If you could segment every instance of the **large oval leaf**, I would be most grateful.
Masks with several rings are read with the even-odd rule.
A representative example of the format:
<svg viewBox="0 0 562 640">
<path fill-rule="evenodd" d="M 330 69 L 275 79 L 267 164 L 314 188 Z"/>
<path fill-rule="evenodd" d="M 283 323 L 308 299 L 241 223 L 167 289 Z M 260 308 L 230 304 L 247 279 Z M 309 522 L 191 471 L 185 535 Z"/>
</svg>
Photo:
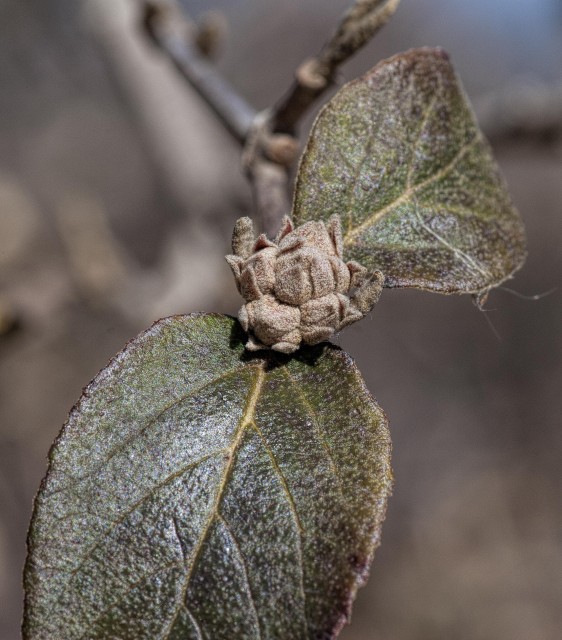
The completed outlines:
<svg viewBox="0 0 562 640">
<path fill-rule="evenodd" d="M 419 49 L 398 55 L 380 64 L 363 77 L 344 86 L 321 112 L 313 128 L 298 174 L 293 214 L 297 224 L 338 214 L 342 217 L 346 255 L 370 268 L 383 270 L 387 287 L 415 287 L 445 293 L 475 293 L 484 291 L 502 282 L 521 266 L 525 257 L 525 241 L 522 223 L 511 202 L 488 145 L 484 140 L 446 54 L 440 49 Z"/>
<path fill-rule="evenodd" d="M 222 315 L 177 316 L 160 321 L 133 341 L 88 385 L 51 451 L 49 469 L 36 500 L 25 575 L 26 599 L 24 636 L 27 640 L 172 639 L 244 640 L 332 638 L 344 622 L 356 590 L 366 576 L 379 535 L 391 484 L 389 435 L 384 414 L 371 397 L 350 357 L 328 344 L 301 351 L 297 359 L 270 355 L 251 358 L 245 354 L 238 322 Z"/>
</svg>

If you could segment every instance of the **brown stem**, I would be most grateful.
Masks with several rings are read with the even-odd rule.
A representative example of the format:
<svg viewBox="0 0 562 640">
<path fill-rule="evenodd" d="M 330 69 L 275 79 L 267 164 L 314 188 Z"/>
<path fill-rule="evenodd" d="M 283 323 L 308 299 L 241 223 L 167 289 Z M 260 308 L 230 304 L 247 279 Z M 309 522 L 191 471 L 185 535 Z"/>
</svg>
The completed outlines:
<svg viewBox="0 0 562 640">
<path fill-rule="evenodd" d="M 283 216 L 290 212 L 289 181 L 289 169 L 296 160 L 298 145 L 294 135 L 298 122 L 306 111 L 329 87 L 339 66 L 360 49 L 393 15 L 400 0 L 357 0 L 344 15 L 334 35 L 316 57 L 304 62 L 297 71 L 294 85 L 272 110 L 259 114 L 238 95 L 219 75 L 193 44 L 193 24 L 181 12 L 173 0 L 147 0 L 145 4 L 144 25 L 154 42 L 169 56 L 183 76 L 200 94 L 235 138 L 244 145 L 243 162 L 252 187 L 261 231 L 273 237 Z"/>
<path fill-rule="evenodd" d="M 562 84 L 548 84 L 535 81 L 521 80 L 509 84 L 477 99 L 475 105 L 480 126 L 493 145 L 515 139 L 527 139 L 546 144 L 556 144 L 562 137 Z"/>
<path fill-rule="evenodd" d="M 191 41 L 190 34 L 191 23 L 185 16 L 172 2 L 149 2 L 144 4 L 144 26 L 154 43 L 167 54 L 181 74 L 200 95 L 215 113 L 227 129 L 241 144 L 245 143 L 254 122 L 257 112 L 219 75 L 214 67 L 198 50 Z"/>
<path fill-rule="evenodd" d="M 270 120 L 269 111 L 264 111 L 257 116 L 243 153 L 242 160 L 252 187 L 254 202 L 260 226 L 260 231 L 273 238 L 277 232 L 283 216 L 289 214 L 291 205 L 289 191 L 289 169 L 295 160 L 298 152 L 298 142 L 291 136 L 276 134 L 272 134 L 269 125 Z"/>
<path fill-rule="evenodd" d="M 380 28 L 385 25 L 397 9 L 400 0 L 357 0 L 344 15 L 336 31 L 317 56 L 304 62 L 297 71 L 294 84 L 286 95 L 276 106 L 271 115 L 272 131 L 276 132 L 293 133 L 300 119 L 308 108 L 322 95 L 331 84 L 339 66 L 345 62 L 370 40 Z"/>
<path fill-rule="evenodd" d="M 259 114 L 238 95 L 218 74 L 215 69 L 201 54 L 193 44 L 194 36 L 193 23 L 171 2 L 145 2 L 144 25 L 152 40 L 168 55 L 182 75 L 198 92 L 212 109 L 226 128 L 244 146 L 243 163 L 251 186 L 260 230 L 273 237 L 282 218 L 290 209 L 289 186 L 289 168 L 295 160 L 298 149 L 297 141 L 289 136 L 271 134 L 267 112 Z"/>
</svg>

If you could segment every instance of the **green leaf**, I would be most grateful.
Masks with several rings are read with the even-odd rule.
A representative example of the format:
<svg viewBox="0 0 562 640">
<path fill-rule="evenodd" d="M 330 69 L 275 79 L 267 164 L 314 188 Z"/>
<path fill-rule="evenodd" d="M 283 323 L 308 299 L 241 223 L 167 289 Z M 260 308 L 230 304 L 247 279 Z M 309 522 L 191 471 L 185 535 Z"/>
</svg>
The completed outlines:
<svg viewBox="0 0 562 640">
<path fill-rule="evenodd" d="M 419 49 L 404 53 L 382 62 L 363 77 L 344 86 L 320 113 L 313 128 L 298 174 L 293 213 L 296 224 L 340 214 L 342 219 L 346 257 L 357 260 L 369 268 L 384 271 L 386 287 L 414 287 L 445 293 L 479 293 L 498 285 L 522 265 L 525 258 L 525 237 L 521 220 L 513 206 L 487 143 L 483 138 L 446 53 L 438 49 Z"/>
<path fill-rule="evenodd" d="M 142 639 L 194 640 L 305 639 L 334 637 L 345 620 L 357 588 L 365 580 L 377 541 L 391 485 L 390 444 L 386 418 L 365 387 L 350 357 L 329 343 L 301 351 L 293 358 L 262 352 L 251 358 L 243 351 L 243 335 L 236 320 L 216 315 L 175 316 L 161 321 L 131 342 L 87 388 L 51 450 L 49 470 L 38 494 L 28 540 L 29 552 L 25 574 L 26 600 L 23 638 L 51 640 Z"/>
</svg>

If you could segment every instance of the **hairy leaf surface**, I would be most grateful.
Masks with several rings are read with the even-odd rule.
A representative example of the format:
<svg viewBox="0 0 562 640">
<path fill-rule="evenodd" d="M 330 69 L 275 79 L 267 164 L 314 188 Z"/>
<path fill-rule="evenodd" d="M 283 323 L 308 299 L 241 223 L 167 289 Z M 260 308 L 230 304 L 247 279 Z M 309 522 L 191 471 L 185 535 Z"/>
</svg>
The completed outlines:
<svg viewBox="0 0 562 640">
<path fill-rule="evenodd" d="M 522 265 L 525 257 L 525 237 L 521 220 L 513 206 L 487 143 L 483 138 L 447 55 L 440 49 L 419 49 L 404 53 L 382 62 L 363 77 L 344 86 L 321 112 L 314 126 L 299 169 L 293 211 L 297 224 L 338 214 L 342 217 L 346 257 L 356 259 L 369 268 L 384 271 L 386 287 L 414 287 L 445 293 L 478 293 L 498 285 Z"/>
<path fill-rule="evenodd" d="M 26 599 L 24 638 L 28 640 L 156 639 L 161 640 L 293 640 L 334 637 L 346 618 L 356 590 L 365 578 L 378 539 L 391 484 L 389 435 L 384 414 L 371 397 L 350 357 L 328 343 L 301 351 L 298 358 L 259 354 L 251 359 L 244 351 L 238 322 L 221 315 L 175 316 L 161 321 L 131 342 L 87 387 L 51 451 L 49 469 L 36 500 L 25 575 Z"/>
</svg>

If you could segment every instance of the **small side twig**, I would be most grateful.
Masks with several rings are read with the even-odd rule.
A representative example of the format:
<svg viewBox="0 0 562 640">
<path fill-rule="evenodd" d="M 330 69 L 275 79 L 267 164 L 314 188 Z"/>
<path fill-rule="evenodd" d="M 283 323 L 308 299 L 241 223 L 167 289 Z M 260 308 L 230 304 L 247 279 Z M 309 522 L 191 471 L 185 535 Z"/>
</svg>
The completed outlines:
<svg viewBox="0 0 562 640">
<path fill-rule="evenodd" d="M 215 58 L 221 42 L 225 39 L 225 34 L 227 30 L 227 26 L 225 17 L 221 12 L 212 10 L 205 13 L 199 21 L 195 39 L 197 47 L 204 56 L 210 59 Z"/>
<path fill-rule="evenodd" d="M 245 143 L 256 117 L 257 113 L 217 72 L 214 67 L 196 47 L 197 33 L 193 28 L 193 24 L 172 0 L 158 1 L 153 0 L 144 3 L 143 23 L 146 31 L 157 46 L 167 54 L 181 74 L 213 110 L 226 128 L 241 144 Z"/>
<path fill-rule="evenodd" d="M 340 65 L 344 63 L 369 41 L 390 19 L 398 7 L 400 0 L 356 0 L 352 7 L 345 13 L 336 31 L 317 56 L 305 61 L 296 72 L 295 82 L 285 97 L 276 105 L 271 116 L 273 132 L 292 133 L 305 112 L 330 86 Z"/>
<path fill-rule="evenodd" d="M 558 145 L 562 137 L 562 83 L 551 84 L 534 79 L 517 79 L 503 88 L 494 91 L 477 99 L 475 104 L 481 126 L 489 140 L 494 144 L 521 139 L 547 144 Z"/>
</svg>

